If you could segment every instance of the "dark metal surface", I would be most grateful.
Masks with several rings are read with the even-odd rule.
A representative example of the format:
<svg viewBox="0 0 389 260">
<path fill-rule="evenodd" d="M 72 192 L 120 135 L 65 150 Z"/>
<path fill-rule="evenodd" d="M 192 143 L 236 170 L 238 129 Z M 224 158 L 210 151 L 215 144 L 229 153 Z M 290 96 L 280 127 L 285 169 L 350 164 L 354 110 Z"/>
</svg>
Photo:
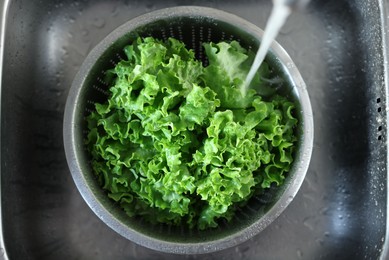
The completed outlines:
<svg viewBox="0 0 389 260">
<path fill-rule="evenodd" d="M 387 76 L 386 37 L 387 28 L 382 26 L 387 16 L 386 9 L 387 2 L 376 0 L 313 0 L 303 12 L 292 14 L 278 39 L 295 62 L 308 86 L 315 122 L 315 142 L 311 164 L 305 180 L 296 198 L 278 219 L 262 232 L 242 245 L 213 254 L 198 256 L 178 256 L 159 253 L 136 245 L 112 231 L 93 214 L 79 194 L 72 180 L 66 163 L 62 141 L 62 119 L 67 94 L 74 76 L 89 51 L 113 29 L 135 16 L 163 7 L 192 4 L 222 9 L 240 16 L 263 28 L 271 8 L 271 2 L 263 0 L 222 1 L 212 0 L 182 1 L 45 1 L 13 0 L 5 3 L 8 9 L 5 26 L 4 61 L 2 65 L 1 114 L 1 188 L 2 228 L 6 254 L 12 259 L 268 259 L 378 259 L 385 248 L 387 205 L 387 139 L 386 132 Z"/>
</svg>

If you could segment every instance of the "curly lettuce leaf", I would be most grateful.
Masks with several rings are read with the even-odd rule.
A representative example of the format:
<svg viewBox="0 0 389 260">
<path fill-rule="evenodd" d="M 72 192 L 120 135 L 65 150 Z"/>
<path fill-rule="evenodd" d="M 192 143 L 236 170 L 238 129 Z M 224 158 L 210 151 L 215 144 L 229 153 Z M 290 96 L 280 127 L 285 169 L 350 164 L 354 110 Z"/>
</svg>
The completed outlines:
<svg viewBox="0 0 389 260">
<path fill-rule="evenodd" d="M 239 89 L 248 71 L 253 55 L 235 42 L 203 45 L 210 63 L 206 68 L 196 59 L 192 50 L 186 49 L 183 43 L 172 38 L 162 41 L 149 37 L 138 39 L 123 49 L 127 59 L 119 62 L 116 67 L 106 72 L 110 88 L 110 96 L 105 103 L 95 103 L 95 110 L 87 118 L 89 132 L 85 140 L 93 160 L 91 164 L 102 187 L 111 199 L 117 202 L 130 217 L 141 216 L 153 223 L 159 222 L 176 225 L 186 225 L 191 228 L 205 229 L 217 226 L 220 218 L 231 220 L 237 207 L 248 200 L 253 194 L 274 184 L 281 185 L 293 161 L 293 150 L 296 139 L 293 129 L 298 122 L 293 115 L 294 105 L 285 98 L 274 94 L 267 102 L 259 95 L 260 91 L 252 89 L 243 97 Z M 269 77 L 269 67 L 265 62 L 253 81 L 259 89 L 273 88 L 260 78 Z"/>
<path fill-rule="evenodd" d="M 257 93 L 264 95 L 271 95 L 275 93 L 275 88 L 270 87 L 261 79 L 270 77 L 270 71 L 267 63 L 263 63 L 258 72 L 256 73 L 248 93 L 243 96 L 240 90 L 250 69 L 250 67 L 253 61 L 254 54 L 241 47 L 237 41 L 233 41 L 230 43 L 224 42 L 216 43 L 205 43 L 204 45 L 205 51 L 209 61 L 209 65 L 204 70 L 204 80 L 209 87 L 217 93 L 218 97 L 221 101 L 221 107 L 228 109 L 242 109 L 250 107 Z M 255 86 L 256 90 L 252 88 Z"/>
</svg>

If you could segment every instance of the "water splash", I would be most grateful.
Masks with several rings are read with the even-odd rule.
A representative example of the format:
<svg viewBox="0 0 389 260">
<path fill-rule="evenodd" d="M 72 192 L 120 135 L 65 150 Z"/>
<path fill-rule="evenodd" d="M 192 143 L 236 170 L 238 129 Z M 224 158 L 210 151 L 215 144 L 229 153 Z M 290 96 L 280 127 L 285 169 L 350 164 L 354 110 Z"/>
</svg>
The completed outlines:
<svg viewBox="0 0 389 260">
<path fill-rule="evenodd" d="M 245 95 L 254 76 L 257 71 L 264 60 L 267 53 L 273 41 L 276 37 L 292 11 L 291 7 L 288 5 L 286 0 L 274 0 L 274 5 L 265 29 L 263 37 L 260 46 L 250 70 L 241 89 L 242 94 Z"/>
</svg>

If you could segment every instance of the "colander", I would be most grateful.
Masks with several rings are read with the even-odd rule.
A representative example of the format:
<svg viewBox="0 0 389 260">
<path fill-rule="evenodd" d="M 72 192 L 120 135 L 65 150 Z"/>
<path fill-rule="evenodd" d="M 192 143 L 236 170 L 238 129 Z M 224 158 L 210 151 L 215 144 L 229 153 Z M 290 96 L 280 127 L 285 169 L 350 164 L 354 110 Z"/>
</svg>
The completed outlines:
<svg viewBox="0 0 389 260">
<path fill-rule="evenodd" d="M 119 234 L 134 242 L 146 247 L 160 251 L 181 254 L 196 254 L 212 252 L 234 246 L 256 235 L 276 219 L 292 200 L 300 187 L 306 174 L 311 156 L 313 141 L 313 121 L 311 107 L 305 84 L 293 62 L 280 45 L 274 42 L 266 58 L 269 64 L 285 82 L 284 87 L 278 91 L 287 96 L 296 103 L 296 115 L 300 123 L 296 131 L 298 139 L 294 156 L 295 160 L 282 186 L 271 188 L 263 195 L 251 198 L 247 205 L 236 212 L 235 217 L 229 222 L 221 222 L 218 228 L 201 231 L 188 229 L 184 226 L 174 227 L 162 224 L 154 226 L 138 217 L 129 218 L 122 209 L 109 198 L 99 185 L 90 167 L 90 157 L 84 144 L 86 133 L 86 117 L 94 108 L 94 102 L 104 102 L 108 96 L 108 87 L 103 80 L 105 71 L 113 67 L 124 56 L 123 47 L 129 44 L 139 36 L 151 36 L 162 39 L 173 37 L 182 41 L 195 51 L 196 57 L 206 65 L 207 61 L 202 48 L 202 42 L 215 42 L 237 40 L 244 47 L 256 51 L 264 32 L 254 25 L 234 15 L 219 10 L 203 7 L 185 6 L 158 10 L 138 17 L 124 24 L 112 32 L 95 47 L 86 58 L 74 80 L 69 92 L 65 110 L 63 131 L 66 157 L 74 181 L 85 201 L 100 219 Z"/>
</svg>

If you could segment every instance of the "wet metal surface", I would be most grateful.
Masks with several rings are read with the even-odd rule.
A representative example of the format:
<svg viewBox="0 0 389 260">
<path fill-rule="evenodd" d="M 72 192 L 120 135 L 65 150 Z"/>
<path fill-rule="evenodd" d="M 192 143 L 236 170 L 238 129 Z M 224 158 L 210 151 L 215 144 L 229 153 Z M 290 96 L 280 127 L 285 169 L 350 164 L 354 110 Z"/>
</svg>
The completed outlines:
<svg viewBox="0 0 389 260">
<path fill-rule="evenodd" d="M 96 217 L 83 200 L 75 186 L 67 167 L 62 141 L 62 124 L 65 101 L 72 81 L 79 67 L 89 51 L 113 29 L 132 18 L 149 11 L 176 5 L 197 5 L 218 8 L 240 16 L 264 29 L 271 7 L 271 1 L 250 0 L 232 1 L 205 0 L 189 1 L 103 1 L 38 1 L 17 0 L 4 3 L 8 9 L 5 26 L 4 59 L 2 68 L 1 105 L 1 196 L 4 248 L 0 253 L 7 254 L 12 259 L 270 259 L 378 259 L 385 247 L 387 208 L 387 92 L 385 53 L 387 46 L 383 45 L 387 29 L 382 26 L 387 2 L 376 0 L 312 0 L 305 11 L 292 14 L 277 40 L 291 56 L 307 84 L 314 114 L 315 136 L 314 150 L 307 176 L 296 198 L 277 220 L 257 236 L 236 247 L 208 255 L 183 257 L 160 253 L 138 246 L 115 233 Z"/>
</svg>

